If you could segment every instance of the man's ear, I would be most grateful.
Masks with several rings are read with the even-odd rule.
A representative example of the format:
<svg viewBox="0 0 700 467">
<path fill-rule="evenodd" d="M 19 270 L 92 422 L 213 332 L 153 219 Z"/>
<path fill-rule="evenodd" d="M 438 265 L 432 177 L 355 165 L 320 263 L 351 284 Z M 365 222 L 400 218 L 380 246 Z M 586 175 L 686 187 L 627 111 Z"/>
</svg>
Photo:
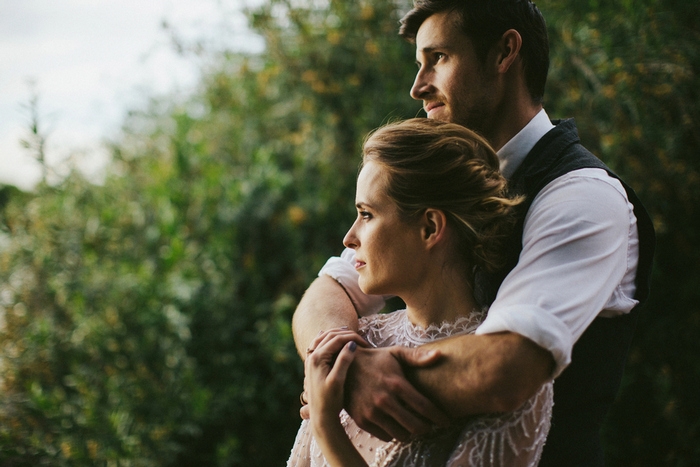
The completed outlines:
<svg viewBox="0 0 700 467">
<path fill-rule="evenodd" d="M 509 29 L 504 33 L 495 46 L 496 58 L 496 64 L 497 68 L 500 73 L 506 73 L 519 57 L 519 53 L 522 46 L 522 36 L 514 29 Z"/>
<path fill-rule="evenodd" d="M 422 238 L 427 248 L 429 249 L 441 242 L 446 238 L 447 218 L 443 211 L 436 209 L 429 208 L 424 212 L 422 222 L 423 220 Z"/>
</svg>

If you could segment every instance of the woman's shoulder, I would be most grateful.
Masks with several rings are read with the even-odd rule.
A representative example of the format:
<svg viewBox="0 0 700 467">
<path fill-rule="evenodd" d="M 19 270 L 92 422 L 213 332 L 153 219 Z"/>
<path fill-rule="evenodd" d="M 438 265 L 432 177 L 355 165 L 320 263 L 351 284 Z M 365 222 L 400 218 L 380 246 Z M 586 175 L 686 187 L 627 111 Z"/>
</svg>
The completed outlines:
<svg viewBox="0 0 700 467">
<path fill-rule="evenodd" d="M 360 318 L 358 332 L 374 347 L 387 347 L 392 345 L 396 345 L 394 338 L 395 331 L 401 328 L 407 321 L 406 314 L 406 310 L 399 310 L 391 312 L 370 315 Z"/>
</svg>

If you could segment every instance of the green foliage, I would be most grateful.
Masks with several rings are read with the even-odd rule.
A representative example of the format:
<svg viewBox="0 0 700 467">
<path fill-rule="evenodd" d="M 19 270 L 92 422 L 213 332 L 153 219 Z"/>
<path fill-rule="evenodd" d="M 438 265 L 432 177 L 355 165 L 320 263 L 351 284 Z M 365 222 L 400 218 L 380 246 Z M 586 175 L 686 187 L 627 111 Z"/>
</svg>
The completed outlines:
<svg viewBox="0 0 700 467">
<path fill-rule="evenodd" d="M 409 3 L 384 0 L 305 2 L 270 0 L 249 14 L 252 26 L 266 39 L 267 50 L 253 57 L 229 52 L 214 57 L 202 75 L 200 89 L 185 102 L 155 101 L 126 120 L 122 136 L 112 143 L 113 160 L 104 185 L 93 185 L 74 172 L 57 186 L 41 185 L 31 194 L 5 187 L 0 190 L 0 380 L 0 465 L 266 466 L 284 463 L 297 428 L 302 368 L 291 340 L 290 317 L 299 298 L 325 259 L 340 250 L 340 241 L 353 216 L 352 202 L 360 145 L 365 133 L 389 119 L 415 116 L 420 106 L 407 96 L 415 72 L 413 49 L 396 37 L 397 21 Z M 549 24 L 553 58 L 545 104 L 552 117 L 576 116 L 584 143 L 635 186 L 651 212 L 660 235 L 652 298 L 638 329 L 620 398 L 604 431 L 610 465 L 693 465 L 700 462 L 700 403 L 698 276 L 698 159 L 700 26 L 692 4 L 671 0 L 539 2 Z"/>
<path fill-rule="evenodd" d="M 32 194 L 13 194 L 3 212 L 1 295 L 6 317 L 0 340 L 3 351 L 3 400 L 0 406 L 0 462 L 4 465 L 277 465 L 288 455 L 298 424 L 298 395 L 301 389 L 301 366 L 291 339 L 290 319 L 297 300 L 327 257 L 341 250 L 340 240 L 353 215 L 354 182 L 363 135 L 390 116 L 408 117 L 420 107 L 407 96 L 413 66 L 397 74 L 395 63 L 412 63 L 412 48 L 394 38 L 397 15 L 392 2 L 378 1 L 356 10 L 342 1 L 319 8 L 296 8 L 284 2 L 271 2 L 250 16 L 253 24 L 266 37 L 268 48 L 261 56 L 222 55 L 203 73 L 200 90 L 184 103 L 153 102 L 147 110 L 133 113 L 125 123 L 123 136 L 114 143 L 110 175 L 102 187 L 90 184 L 74 172 L 57 186 L 40 185 Z"/>
</svg>

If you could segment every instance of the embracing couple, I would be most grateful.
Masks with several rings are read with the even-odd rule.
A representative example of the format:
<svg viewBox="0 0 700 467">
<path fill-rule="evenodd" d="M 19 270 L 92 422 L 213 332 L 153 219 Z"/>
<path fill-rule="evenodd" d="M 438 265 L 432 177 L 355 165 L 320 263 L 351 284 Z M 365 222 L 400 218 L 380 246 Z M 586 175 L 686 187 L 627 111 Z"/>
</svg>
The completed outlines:
<svg viewBox="0 0 700 467">
<path fill-rule="evenodd" d="M 331 258 L 308 289 L 294 315 L 293 326 L 297 347 L 305 362 L 302 422 L 288 466 L 536 466 L 602 466 L 604 459 L 598 431 L 618 389 L 639 306 L 646 300 L 655 237 L 649 217 L 633 191 L 580 144 L 573 120 L 551 121 L 541 106 L 550 58 L 545 22 L 537 6 L 526 0 L 417 0 L 401 22 L 400 35 L 415 44 L 418 72 L 410 95 L 423 102 L 428 118 L 389 124 L 370 134 L 365 142 L 356 195 L 357 218 L 343 240 L 346 249 L 339 258 Z M 388 296 L 400 296 L 407 308 L 392 313 L 378 314 Z"/>
</svg>

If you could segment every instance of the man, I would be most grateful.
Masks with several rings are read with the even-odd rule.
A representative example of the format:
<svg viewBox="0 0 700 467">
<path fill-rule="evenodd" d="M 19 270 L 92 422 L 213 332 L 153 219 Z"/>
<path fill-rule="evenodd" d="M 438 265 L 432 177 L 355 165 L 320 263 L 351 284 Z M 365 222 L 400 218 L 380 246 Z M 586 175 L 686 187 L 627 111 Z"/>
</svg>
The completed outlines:
<svg viewBox="0 0 700 467">
<path fill-rule="evenodd" d="M 545 23 L 538 9 L 527 0 L 418 0 L 402 21 L 401 35 L 416 44 L 416 58 L 419 69 L 410 95 L 423 103 L 428 117 L 455 122 L 481 132 L 498 152 L 502 170 L 513 192 L 528 196 L 512 243 L 511 262 L 499 275 L 480 280 L 489 303 L 493 298 L 490 290 L 499 290 L 478 333 L 445 340 L 417 349 L 359 349 L 349 375 L 347 410 L 361 427 L 383 439 L 403 438 L 426 431 L 431 423 L 444 423 L 444 411 L 454 417 L 515 410 L 549 378 L 556 378 L 552 428 L 540 465 L 602 465 L 603 459 L 598 430 L 617 392 L 636 315 L 635 308 L 646 298 L 654 239 L 651 223 L 636 195 L 579 144 L 573 120 L 552 124 L 541 106 L 549 62 Z M 357 286 L 352 252 L 346 251 L 341 258 L 331 258 L 307 292 L 294 315 L 293 326 L 299 354 L 305 355 L 310 342 L 320 330 L 343 326 L 357 328 L 357 316 L 377 311 L 383 304 L 383 298 L 363 296 Z"/>
</svg>

